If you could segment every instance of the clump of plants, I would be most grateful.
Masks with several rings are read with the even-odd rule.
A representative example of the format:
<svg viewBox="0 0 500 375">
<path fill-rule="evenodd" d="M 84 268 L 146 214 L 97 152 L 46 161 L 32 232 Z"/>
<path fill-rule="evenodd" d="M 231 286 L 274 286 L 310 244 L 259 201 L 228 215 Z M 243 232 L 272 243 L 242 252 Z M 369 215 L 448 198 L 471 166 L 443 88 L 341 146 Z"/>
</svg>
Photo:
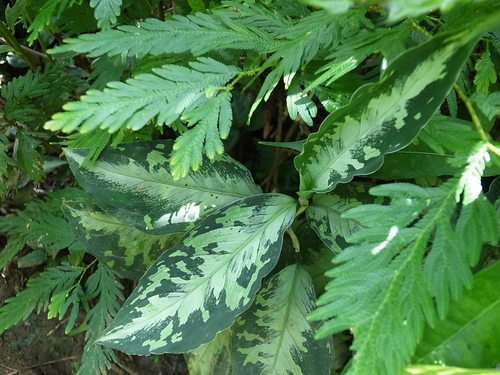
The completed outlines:
<svg viewBox="0 0 500 375">
<path fill-rule="evenodd" d="M 19 0 L 6 6 L 0 25 L 2 64 L 0 139 L 0 190 L 3 198 L 0 230 L 7 242 L 0 254 L 0 267 L 32 268 L 34 273 L 23 290 L 0 306 L 0 334 L 36 311 L 66 321 L 64 332 L 85 334 L 86 343 L 77 374 L 105 374 L 116 358 L 115 350 L 137 355 L 184 353 L 190 374 L 319 374 L 374 375 L 495 374 L 500 354 L 499 172 L 498 117 L 500 113 L 500 4 L 493 0 L 458 1 L 387 1 L 325 0 L 225 1 Z"/>
</svg>

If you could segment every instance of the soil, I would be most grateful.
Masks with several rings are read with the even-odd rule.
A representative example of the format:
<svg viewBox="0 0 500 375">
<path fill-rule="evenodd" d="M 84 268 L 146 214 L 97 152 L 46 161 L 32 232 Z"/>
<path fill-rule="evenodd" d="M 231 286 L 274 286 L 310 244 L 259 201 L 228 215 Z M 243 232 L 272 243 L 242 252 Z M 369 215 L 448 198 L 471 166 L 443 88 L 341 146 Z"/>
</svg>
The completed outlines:
<svg viewBox="0 0 500 375">
<path fill-rule="evenodd" d="M 48 319 L 45 312 L 38 315 L 33 314 L 27 319 L 0 335 L 0 375 L 72 375 L 76 373 L 83 349 L 84 341 L 84 333 L 72 336 L 64 334 L 65 325 L 56 319 Z M 185 362 L 182 356 L 174 355 L 168 355 L 148 357 L 129 356 L 118 352 L 118 362 L 109 370 L 108 375 L 188 375 Z M 10 268 L 7 277 L 0 276 L 0 305 L 7 299 L 23 288 L 27 280 L 27 276 L 21 270 Z"/>
</svg>

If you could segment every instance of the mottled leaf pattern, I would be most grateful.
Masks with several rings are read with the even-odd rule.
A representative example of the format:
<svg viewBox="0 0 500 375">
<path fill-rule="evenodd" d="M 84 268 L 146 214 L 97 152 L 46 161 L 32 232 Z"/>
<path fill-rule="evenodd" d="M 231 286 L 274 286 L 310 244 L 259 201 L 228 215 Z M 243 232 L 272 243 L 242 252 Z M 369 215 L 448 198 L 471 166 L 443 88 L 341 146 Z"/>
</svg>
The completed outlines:
<svg viewBox="0 0 500 375">
<path fill-rule="evenodd" d="M 72 225 L 76 236 L 85 247 L 87 251 L 109 267 L 113 269 L 125 278 L 139 279 L 150 265 L 160 256 L 162 252 L 175 244 L 180 239 L 180 234 L 157 235 L 144 233 L 133 227 L 128 226 L 96 207 L 74 202 L 68 202 L 63 205 L 63 210 L 68 220 Z"/>
<path fill-rule="evenodd" d="M 244 197 L 261 193 L 260 188 L 253 183 L 251 175 L 247 169 L 226 155 L 216 156 L 213 162 L 204 156 L 203 166 L 196 172 L 190 172 L 188 176 L 176 181 L 172 177 L 169 162 L 169 156 L 172 150 L 173 141 L 161 141 L 151 142 L 141 141 L 126 144 L 117 148 L 106 148 L 93 166 L 79 166 L 87 154 L 87 149 L 66 149 L 65 153 L 71 168 L 80 185 L 106 210 L 115 217 L 127 224 L 148 233 L 155 234 L 175 233 L 185 231 L 188 225 L 207 212 Z"/>
<path fill-rule="evenodd" d="M 103 344 L 132 354 L 145 354 L 171 352 L 178 353 L 189 351 L 213 339 L 216 333 L 229 327 L 238 315 L 247 309 L 252 302 L 260 286 L 261 279 L 273 269 L 279 257 L 284 233 L 294 219 L 297 204 L 293 198 L 279 194 L 263 194 L 245 198 L 228 205 L 201 220 L 197 226 L 187 233 L 180 243 L 164 254 L 151 266 L 117 315 L 115 320 L 99 341 Z"/>
<path fill-rule="evenodd" d="M 189 371 L 189 375 L 231 375 L 231 353 L 230 349 L 231 341 L 231 335 L 232 331 L 230 327 L 229 329 L 219 332 L 213 340 L 199 347 L 185 355 Z"/>
<path fill-rule="evenodd" d="M 306 209 L 306 216 L 309 224 L 315 231 L 323 242 L 333 251 L 337 252 L 341 250 L 346 244 L 345 238 L 356 232 L 361 226 L 356 220 L 340 217 L 348 209 L 356 207 L 362 204 L 359 200 L 334 194 L 315 195 L 312 204 Z"/>
<path fill-rule="evenodd" d="M 406 368 L 401 375 L 498 375 L 498 370 L 492 369 L 474 369 L 462 368 L 450 367 L 438 365 L 419 365 Z"/>
<path fill-rule="evenodd" d="M 232 348 L 233 375 L 276 375 L 280 374 L 307 375 L 328 375 L 333 361 L 333 354 L 331 348 L 331 339 L 314 340 L 314 324 L 306 321 L 306 315 L 315 308 L 315 293 L 311 279 L 308 273 L 299 265 L 290 265 L 271 278 L 258 294 L 252 307 L 239 318 L 235 326 Z"/>
<path fill-rule="evenodd" d="M 444 99 L 482 31 L 496 22 L 499 14 L 494 12 L 477 20 L 475 26 L 465 26 L 460 30 L 452 30 L 442 33 L 428 41 L 406 52 L 392 63 L 378 83 L 367 85 L 355 93 L 350 103 L 346 106 L 327 117 L 318 131 L 310 136 L 304 146 L 304 150 L 295 160 L 296 167 L 300 174 L 300 189 L 303 196 L 308 197 L 313 192 L 326 192 L 331 190 L 339 183 L 350 182 L 355 175 L 363 175 L 372 173 L 382 165 L 384 155 L 399 150 L 409 144 L 421 128 L 425 125 Z"/>
</svg>

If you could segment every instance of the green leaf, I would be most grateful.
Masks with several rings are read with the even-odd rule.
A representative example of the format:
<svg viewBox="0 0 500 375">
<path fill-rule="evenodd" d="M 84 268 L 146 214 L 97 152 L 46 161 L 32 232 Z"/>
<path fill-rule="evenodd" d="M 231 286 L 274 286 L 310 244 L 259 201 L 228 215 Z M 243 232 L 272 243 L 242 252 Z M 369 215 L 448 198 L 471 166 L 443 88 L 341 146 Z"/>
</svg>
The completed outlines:
<svg viewBox="0 0 500 375">
<path fill-rule="evenodd" d="M 300 265 L 293 265 L 285 268 L 271 278 L 259 292 L 253 305 L 237 320 L 234 330 L 232 348 L 233 375 L 258 374 L 262 375 L 281 374 L 307 375 L 312 374 L 323 375 L 329 375 L 333 359 L 332 345 L 331 339 L 315 340 L 314 335 L 316 325 L 306 321 L 306 315 L 315 308 L 315 293 L 310 276 Z"/>
<path fill-rule="evenodd" d="M 234 322 L 235 318 L 250 306 L 260 286 L 261 279 L 272 270 L 279 258 L 284 232 L 294 220 L 296 201 L 290 197 L 279 194 L 262 194 L 242 199 L 226 206 L 201 220 L 198 225 L 186 234 L 182 241 L 160 257 L 145 274 L 99 342 L 128 353 L 145 354 L 170 352 L 179 353 L 191 350 L 213 339 L 216 333 L 229 327 Z"/>
<path fill-rule="evenodd" d="M 4 134 L 0 134 L 0 198 L 7 190 L 7 183 L 6 181 L 8 177 L 8 165 L 9 157 L 7 153 L 8 151 L 8 139 Z"/>
<path fill-rule="evenodd" d="M 83 269 L 66 266 L 49 267 L 43 272 L 31 278 L 28 282 L 26 288 L 13 297 L 6 300 L 6 304 L 0 307 L 0 334 L 9 328 L 28 317 L 36 308 L 38 312 L 45 308 L 51 295 L 62 291 L 66 291 L 76 280 L 81 273 Z"/>
<path fill-rule="evenodd" d="M 325 274 L 331 278 L 324 294 L 318 299 L 319 308 L 309 315 L 311 319 L 329 319 L 318 331 L 318 337 L 323 337 L 349 329 L 353 330 L 355 338 L 351 349 L 357 351 L 345 375 L 362 375 L 366 374 L 383 375 L 399 373 L 409 361 L 417 344 L 421 340 L 425 322 L 436 325 L 436 314 L 444 320 L 452 298 L 458 300 L 465 288 L 471 286 L 472 276 L 471 267 L 478 263 L 483 242 L 496 243 L 498 236 L 495 214 L 491 205 L 481 193 L 481 175 L 489 155 L 485 144 L 479 143 L 470 152 L 464 163 L 462 173 L 437 187 L 426 188 L 406 183 L 396 183 L 377 186 L 369 190 L 372 195 L 391 198 L 390 205 L 367 204 L 353 208 L 343 214 L 345 218 L 356 220 L 365 227 L 352 235 L 347 241 L 355 244 L 345 249 L 334 258 L 335 266 Z"/>
<path fill-rule="evenodd" d="M 35 250 L 22 257 L 17 260 L 17 264 L 18 268 L 22 268 L 31 267 L 37 266 L 43 263 L 47 260 L 47 255 L 44 251 L 40 250 Z"/>
<path fill-rule="evenodd" d="M 157 259 L 162 252 L 170 247 L 179 239 L 180 235 L 157 235 L 147 234 L 124 224 L 112 216 L 95 207 L 89 205 L 72 202 L 67 202 L 62 206 L 68 220 L 72 225 L 76 236 L 85 247 L 86 251 L 96 257 L 104 264 L 118 272 L 121 276 L 134 279 L 139 279 L 150 265 Z"/>
<path fill-rule="evenodd" d="M 122 4 L 122 0 L 90 0 L 90 7 L 95 8 L 94 15 L 97 21 L 98 26 L 103 29 L 109 28 L 113 24 L 116 22 L 116 18 L 120 13 L 120 8 Z"/>
<path fill-rule="evenodd" d="M 500 323 L 498 318 L 500 314 L 500 261 L 493 265 L 483 270 L 474 276 L 472 289 L 467 291 L 460 299 L 452 304 L 449 312 L 444 320 L 439 322 L 434 328 L 426 327 L 424 332 L 423 339 L 417 348 L 412 362 L 465 367 L 493 367 L 498 363 L 500 356 Z"/>
<path fill-rule="evenodd" d="M 42 164 L 42 159 L 40 154 L 37 149 L 40 144 L 40 142 L 24 132 L 20 131 L 16 135 L 18 139 L 18 146 L 16 154 L 17 161 L 19 165 L 26 173 L 30 178 L 34 180 L 40 182 L 44 175 Z"/>
<path fill-rule="evenodd" d="M 251 175 L 246 168 L 225 154 L 218 156 L 212 161 L 205 157 L 201 169 L 197 172 L 192 172 L 186 177 L 177 181 L 172 177 L 169 160 L 172 150 L 172 141 L 157 141 L 151 142 L 140 141 L 125 144 L 116 148 L 107 148 L 92 166 L 82 167 L 78 165 L 86 158 L 87 149 L 66 149 L 65 153 L 72 171 L 80 185 L 109 213 L 126 224 L 150 234 L 164 234 L 185 231 L 189 224 L 197 220 L 207 212 L 244 197 L 261 193 L 260 188 L 253 183 Z"/>
<path fill-rule="evenodd" d="M 492 369 L 467 369 L 463 368 L 449 367 L 434 365 L 414 365 L 406 368 L 401 375 L 498 375 L 498 370 Z"/>
<path fill-rule="evenodd" d="M 86 283 L 86 293 L 93 298 L 98 297 L 97 302 L 88 313 L 85 318 L 85 323 L 87 324 L 86 337 L 86 344 L 84 348 L 81 365 L 76 375 L 105 375 L 107 369 L 116 358 L 112 350 L 108 348 L 97 345 L 95 341 L 109 324 L 120 307 L 120 303 L 123 299 L 122 291 L 123 287 L 119 282 L 116 274 L 101 263 L 99 263 L 97 270 L 89 277 Z"/>
<path fill-rule="evenodd" d="M 474 83 L 476 86 L 477 92 L 482 93 L 488 93 L 490 85 L 497 81 L 497 76 L 494 63 L 491 59 L 490 52 L 488 48 L 481 56 L 477 61 L 475 65 L 476 74 L 474 78 Z"/>
<path fill-rule="evenodd" d="M 458 75 L 462 66 L 467 59 L 480 34 L 499 19 L 498 12 L 475 20 L 477 24 L 465 26 L 460 30 L 449 30 L 414 48 L 403 54 L 391 64 L 378 83 L 366 85 L 355 93 L 349 105 L 329 115 L 317 132 L 309 136 L 301 154 L 295 158 L 295 165 L 300 174 L 300 189 L 303 195 L 307 197 L 313 192 L 326 192 L 331 190 L 339 183 L 350 182 L 355 175 L 363 175 L 372 173 L 382 165 L 384 155 L 399 150 L 409 144 L 419 131 L 428 121 L 442 102 Z"/>
<path fill-rule="evenodd" d="M 190 352 L 185 354 L 190 375 L 231 375 L 231 352 L 230 348 L 232 331 L 230 327 L 229 329 L 219 332 L 213 340 L 201 346 Z"/>
<path fill-rule="evenodd" d="M 497 91 L 487 95 L 482 93 L 474 93 L 471 97 L 474 102 L 481 111 L 488 119 L 492 119 L 496 116 L 500 115 L 500 91 Z"/>
<path fill-rule="evenodd" d="M 309 224 L 314 230 L 322 241 L 334 252 L 339 252 L 346 244 L 345 239 L 361 228 L 360 224 L 355 220 L 344 218 L 341 215 L 350 208 L 359 206 L 363 203 L 355 198 L 351 198 L 334 194 L 323 194 L 314 196 L 312 204 L 307 207 L 306 216 Z"/>
</svg>

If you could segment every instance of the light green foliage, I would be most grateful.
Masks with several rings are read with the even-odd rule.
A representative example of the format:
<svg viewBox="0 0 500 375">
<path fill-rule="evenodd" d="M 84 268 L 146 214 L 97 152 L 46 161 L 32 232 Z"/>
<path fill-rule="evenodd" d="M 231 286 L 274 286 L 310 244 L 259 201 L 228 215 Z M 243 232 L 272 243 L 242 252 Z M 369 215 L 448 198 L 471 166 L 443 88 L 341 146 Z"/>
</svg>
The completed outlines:
<svg viewBox="0 0 500 375">
<path fill-rule="evenodd" d="M 158 124 L 170 124 L 182 116 L 194 129 L 188 131 L 179 139 L 171 159 L 175 179 L 187 176 L 190 167 L 194 170 L 198 170 L 202 162 L 202 150 L 211 159 L 225 151 L 220 138 L 225 139 L 229 134 L 232 115 L 230 104 L 231 94 L 226 91 L 218 92 L 227 82 L 240 71 L 237 67 L 225 65 L 210 58 L 201 58 L 197 61 L 190 63 L 190 68 L 172 65 L 165 65 L 161 68 L 153 69 L 154 74 L 140 74 L 124 83 L 116 82 L 108 83 L 107 88 L 102 91 L 91 90 L 77 102 L 66 103 L 63 108 L 67 111 L 54 115 L 45 125 L 45 129 L 60 130 L 67 132 L 77 129 L 84 132 L 99 128 L 114 132 L 123 127 L 134 130 L 142 129 L 152 118 Z M 185 143 L 186 137 L 190 137 L 194 148 L 187 152 L 178 149 Z"/>
<path fill-rule="evenodd" d="M 497 375 L 499 370 L 489 369 L 468 369 L 464 368 L 448 367 L 436 365 L 421 365 L 419 366 L 413 366 L 406 368 L 404 372 L 400 375 Z"/>
<path fill-rule="evenodd" d="M 496 116 L 500 115 L 500 90 L 492 93 L 488 94 L 475 93 L 472 98 L 477 106 L 480 110 L 488 119 L 492 119 Z"/>
<path fill-rule="evenodd" d="M 98 208 L 78 203 L 69 202 L 63 205 L 63 210 L 72 226 L 76 236 L 84 246 L 87 252 L 92 255 L 124 277 L 138 279 L 159 255 L 178 241 L 180 235 L 176 234 L 162 235 L 154 235 L 145 233 L 133 227 L 128 226 Z"/>
<path fill-rule="evenodd" d="M 185 355 L 190 375 L 231 375 L 231 337 L 232 333 L 231 328 L 218 333 L 212 341 L 202 345 Z"/>
<path fill-rule="evenodd" d="M 234 328 L 232 348 L 232 375 L 259 374 L 263 375 L 280 374 L 309 375 L 307 374 L 329 375 L 333 357 L 331 345 L 331 339 L 314 340 L 316 324 L 308 322 L 306 318 L 307 314 L 313 310 L 315 305 L 315 293 L 311 278 L 305 270 L 298 265 L 291 265 L 282 270 L 271 278 L 260 290 L 252 307 L 243 314 L 237 321 Z"/>
<path fill-rule="evenodd" d="M 406 17 L 416 17 L 434 10 L 439 10 L 446 12 L 452 9 L 453 7 L 466 2 L 465 0 L 392 0 L 388 1 L 368 0 L 306 0 L 306 3 L 312 6 L 323 8 L 334 14 L 341 14 L 346 12 L 349 8 L 359 4 L 364 5 L 370 4 L 374 5 L 383 6 L 387 8 L 389 12 L 389 21 L 396 21 Z M 472 0 L 479 3 L 482 0 Z"/>
<path fill-rule="evenodd" d="M 477 61 L 475 65 L 476 75 L 474 79 L 474 82 L 479 93 L 488 93 L 490 85 L 497 81 L 497 75 L 495 69 L 494 63 L 491 59 L 490 51 L 486 50 Z"/>
<path fill-rule="evenodd" d="M 415 185 L 398 183 L 378 186 L 370 189 L 372 195 L 391 197 L 390 206 L 374 205 L 364 205 L 350 210 L 343 216 L 358 221 L 367 228 L 357 232 L 347 240 L 356 244 L 342 251 L 334 260 L 336 266 L 326 273 L 333 279 L 327 287 L 327 291 L 318 300 L 319 307 L 310 317 L 316 319 L 331 319 L 320 328 L 319 337 L 350 328 L 355 330 L 355 340 L 352 347 L 357 352 L 347 374 L 354 375 L 369 373 L 379 375 L 398 373 L 409 359 L 422 335 L 424 320 L 434 325 L 436 312 L 442 320 L 447 313 L 451 298 L 456 299 L 460 297 L 464 287 L 471 285 L 472 279 L 471 267 L 477 263 L 483 241 L 495 244 L 498 237 L 495 214 L 490 204 L 481 194 L 481 176 L 488 154 L 484 145 L 479 144 L 471 151 L 461 174 L 434 188 L 422 188 Z M 391 344 L 387 346 L 386 337 L 391 337 Z M 456 223 L 453 219 L 456 211 L 458 215 Z"/>
<path fill-rule="evenodd" d="M 474 276 L 472 289 L 468 290 L 459 300 L 451 304 L 450 311 L 445 320 L 438 323 L 434 329 L 427 327 L 424 332 L 423 339 L 419 345 L 413 358 L 413 362 L 465 367 L 493 367 L 497 364 L 500 353 L 500 326 L 498 319 L 500 312 L 500 262 L 497 262 Z"/>
<path fill-rule="evenodd" d="M 247 196 L 260 193 L 260 188 L 253 183 L 251 175 L 245 167 L 226 155 L 221 155 L 211 162 L 207 157 L 199 172 L 190 172 L 189 175 L 177 181 L 173 178 L 169 161 L 173 147 L 171 141 L 163 141 L 147 142 L 139 141 L 122 145 L 117 148 L 107 148 L 96 163 L 90 166 L 81 166 L 87 155 L 87 149 L 66 149 L 65 153 L 74 174 L 80 184 L 98 203 L 115 217 L 127 224 L 145 232 L 153 234 L 175 233 L 185 231 L 188 226 L 213 209 Z"/>
<path fill-rule="evenodd" d="M 103 344 L 129 353 L 142 354 L 171 352 L 178 353 L 190 350 L 213 339 L 216 333 L 229 327 L 240 313 L 247 309 L 254 299 L 263 277 L 273 269 L 279 257 L 284 232 L 292 222 L 295 212 L 295 199 L 279 194 L 263 194 L 242 199 L 226 206 L 203 219 L 183 237 L 182 241 L 160 257 L 145 274 L 99 342 Z M 193 325 L 202 328 L 193 330 Z"/>
<path fill-rule="evenodd" d="M 103 29 L 109 28 L 110 26 L 116 22 L 116 18 L 120 13 L 120 8 L 123 0 L 90 0 L 90 6 L 95 8 L 94 15 L 97 20 L 98 26 Z"/>
<path fill-rule="evenodd" d="M 27 245 L 33 248 L 43 247 L 49 255 L 55 255 L 60 250 L 71 246 L 76 240 L 69 224 L 64 218 L 60 207 L 63 199 L 77 199 L 82 196 L 80 191 L 73 189 L 65 189 L 47 195 L 46 200 L 34 200 L 27 204 L 25 209 L 21 211 L 17 211 L 17 215 L 9 215 L 0 217 L 0 233 L 8 236 L 7 246 L 0 253 L 0 267 L 4 266 L 20 251 Z"/>
<path fill-rule="evenodd" d="M 326 192 L 332 190 L 337 184 L 351 181 L 354 176 L 372 173 L 382 165 L 384 154 L 396 151 L 406 146 L 415 136 L 420 128 L 424 126 L 442 102 L 486 24 L 494 23 L 499 13 L 494 16 L 486 16 L 479 26 L 468 26 L 441 34 L 403 54 L 391 64 L 378 83 L 365 86 L 356 92 L 348 105 L 330 115 L 322 124 L 319 131 L 310 135 L 304 146 L 304 150 L 294 161 L 301 178 L 300 185 L 301 194 L 305 197 L 309 196 L 314 192 Z M 428 96 L 427 92 L 432 92 L 432 97 Z"/>
<path fill-rule="evenodd" d="M 68 290 L 73 284 L 81 273 L 83 269 L 67 266 L 55 266 L 47 269 L 38 275 L 31 278 L 28 282 L 26 288 L 13 297 L 6 300 L 6 304 L 0 307 L 0 334 L 20 321 L 27 318 L 34 310 L 41 311 L 46 309 L 50 297 L 60 292 Z"/>
<path fill-rule="evenodd" d="M 104 330 L 110 323 L 120 306 L 120 302 L 124 299 L 121 291 L 122 287 L 114 273 L 100 262 L 97 270 L 87 279 L 85 290 L 88 296 L 92 298 L 97 298 L 95 304 L 86 316 L 85 321 L 87 325 L 86 336 L 86 343 L 82 359 L 82 363 L 76 375 L 95 375 L 106 374 L 106 370 L 115 359 L 115 355 L 111 349 L 99 346 L 94 341 L 101 335 Z"/>
</svg>

